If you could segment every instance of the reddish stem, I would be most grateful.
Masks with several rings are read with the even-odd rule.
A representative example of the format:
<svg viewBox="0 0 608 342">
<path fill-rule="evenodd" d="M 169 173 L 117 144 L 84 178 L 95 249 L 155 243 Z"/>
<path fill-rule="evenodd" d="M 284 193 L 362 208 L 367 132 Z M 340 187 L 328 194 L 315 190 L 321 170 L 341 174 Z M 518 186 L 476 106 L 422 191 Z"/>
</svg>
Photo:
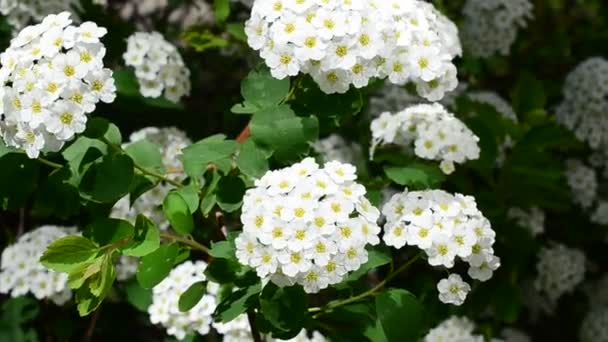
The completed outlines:
<svg viewBox="0 0 608 342">
<path fill-rule="evenodd" d="M 238 136 L 235 140 L 239 143 L 243 143 L 250 135 L 250 131 L 249 124 L 247 124 L 247 125 Z"/>
</svg>

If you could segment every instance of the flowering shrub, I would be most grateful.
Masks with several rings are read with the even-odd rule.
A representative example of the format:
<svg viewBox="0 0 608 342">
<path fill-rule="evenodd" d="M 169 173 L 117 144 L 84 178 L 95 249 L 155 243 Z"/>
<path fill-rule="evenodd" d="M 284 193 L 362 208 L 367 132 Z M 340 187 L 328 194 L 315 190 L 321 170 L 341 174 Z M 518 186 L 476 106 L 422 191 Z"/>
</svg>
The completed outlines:
<svg viewBox="0 0 608 342">
<path fill-rule="evenodd" d="M 480 342 L 579 341 L 608 342 L 608 265 L 604 257 L 608 235 L 608 44 L 608 5 L 607 1 L 450 0 L 0 0 L 0 341 L 105 341 Z"/>
</svg>

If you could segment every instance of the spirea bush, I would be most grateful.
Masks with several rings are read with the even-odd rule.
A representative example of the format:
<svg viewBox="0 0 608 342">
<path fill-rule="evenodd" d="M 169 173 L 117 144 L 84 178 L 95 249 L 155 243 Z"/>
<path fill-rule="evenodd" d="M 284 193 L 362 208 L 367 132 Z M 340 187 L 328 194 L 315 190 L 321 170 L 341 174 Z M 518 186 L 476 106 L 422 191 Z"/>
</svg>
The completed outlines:
<svg viewBox="0 0 608 342">
<path fill-rule="evenodd" d="M 0 0 L 0 342 L 52 341 L 241 342 L 508 342 L 559 341 L 608 342 L 608 264 L 604 255 L 608 238 L 608 4 L 604 1 L 415 0 Z"/>
</svg>

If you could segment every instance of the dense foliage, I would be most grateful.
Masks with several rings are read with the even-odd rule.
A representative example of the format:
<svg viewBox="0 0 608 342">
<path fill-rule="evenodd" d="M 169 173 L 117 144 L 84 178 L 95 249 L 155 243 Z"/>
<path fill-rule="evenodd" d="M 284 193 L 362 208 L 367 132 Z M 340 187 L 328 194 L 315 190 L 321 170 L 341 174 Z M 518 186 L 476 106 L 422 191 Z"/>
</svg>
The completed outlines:
<svg viewBox="0 0 608 342">
<path fill-rule="evenodd" d="M 608 4 L 602 0 L 234 0 L 14 0 L 0 2 L 0 238 L 0 341 L 386 341 L 561 341 L 608 342 L 608 265 L 604 256 L 608 235 Z"/>
</svg>

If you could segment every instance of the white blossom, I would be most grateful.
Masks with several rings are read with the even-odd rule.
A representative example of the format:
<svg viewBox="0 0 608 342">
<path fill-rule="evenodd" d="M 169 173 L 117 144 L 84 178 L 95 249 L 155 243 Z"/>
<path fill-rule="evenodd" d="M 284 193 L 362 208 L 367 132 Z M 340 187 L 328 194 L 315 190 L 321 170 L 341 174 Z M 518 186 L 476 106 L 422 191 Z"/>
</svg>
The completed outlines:
<svg viewBox="0 0 608 342">
<path fill-rule="evenodd" d="M 310 74 L 324 93 L 344 93 L 353 85 L 358 88 L 366 86 L 372 78 L 388 78 L 393 83 L 402 85 L 408 82 L 416 82 L 421 96 L 437 100 L 457 85 L 456 73 L 452 60 L 462 53 L 456 26 L 430 4 L 419 0 L 387 1 L 291 1 L 259 0 L 254 2 L 250 19 L 244 24 L 250 47 L 260 51 L 260 55 L 271 70 L 273 76 L 280 79 L 300 73 Z"/>
<path fill-rule="evenodd" d="M 191 89 L 190 78 L 190 72 L 183 60 L 176 47 L 166 41 L 160 33 L 156 32 L 149 33 L 141 32 L 136 32 L 127 39 L 127 50 L 123 55 L 126 65 L 131 66 L 135 68 L 135 74 L 139 82 L 141 94 L 145 97 L 149 97 L 156 98 L 162 95 L 167 99 L 173 102 L 178 102 L 180 98 L 189 94 Z"/>
<path fill-rule="evenodd" d="M 585 255 L 582 251 L 559 244 L 555 244 L 549 247 L 543 247 L 538 254 L 538 261 L 536 266 L 537 272 L 537 276 L 534 283 L 535 288 L 543 295 L 547 297 L 551 302 L 555 303 L 563 295 L 573 291 L 583 281 L 585 274 L 585 264 L 586 260 Z"/>
<path fill-rule="evenodd" d="M 112 102 L 115 97 L 115 88 L 111 70 L 103 68 L 103 58 L 106 51 L 99 39 L 107 33 L 106 29 L 91 22 L 86 22 L 77 27 L 71 25 L 70 15 L 67 11 L 62 13 L 49 15 L 39 24 L 26 27 L 12 40 L 8 49 L 0 55 L 0 78 L 3 87 L 0 91 L 0 102 L 4 104 L 0 109 L 0 132 L 6 144 L 25 150 L 29 158 L 37 158 L 42 150 L 57 151 L 77 134 L 84 131 L 87 120 L 87 114 L 93 111 L 97 102 Z"/>
<path fill-rule="evenodd" d="M 463 43 L 466 51 L 477 57 L 487 58 L 497 54 L 502 55 L 508 55 L 512 46 L 516 39 L 519 30 L 526 27 L 528 20 L 533 18 L 532 10 L 534 5 L 528 0 L 467 0 L 463 8 L 463 13 L 465 18 L 463 27 L 461 31 Z"/>
<path fill-rule="evenodd" d="M 480 150 L 478 144 L 479 138 L 461 121 L 439 104 L 422 104 L 409 107 L 395 114 L 387 112 L 383 113 L 371 123 L 372 139 L 372 144 L 370 153 L 372 157 L 377 146 L 392 144 L 406 148 L 413 149 L 414 154 L 420 158 L 441 161 L 442 170 L 448 173 L 454 169 L 454 163 L 461 163 L 479 158 Z"/>
<path fill-rule="evenodd" d="M 47 225 L 23 234 L 14 244 L 3 249 L 0 261 L 0 293 L 16 297 L 32 293 L 38 300 L 49 299 L 61 306 L 71 298 L 72 293 L 67 284 L 68 278 L 67 274 L 55 272 L 44 267 L 39 260 L 48 245 L 56 240 L 76 233 L 75 228 L 53 226 Z"/>
<path fill-rule="evenodd" d="M 280 286 L 298 283 L 309 293 L 315 293 L 333 284 L 340 282 L 349 271 L 354 271 L 367 261 L 366 245 L 378 243 L 380 229 L 376 223 L 380 214 L 365 197 L 365 188 L 356 182 L 356 170 L 354 166 L 336 161 L 327 162 L 322 169 L 312 158 L 308 158 L 287 168 L 268 172 L 255 182 L 256 187 L 247 191 L 243 200 L 241 219 L 244 231 L 236 238 L 237 257 L 241 263 L 255 268 L 261 278 L 266 278 Z"/>
</svg>

